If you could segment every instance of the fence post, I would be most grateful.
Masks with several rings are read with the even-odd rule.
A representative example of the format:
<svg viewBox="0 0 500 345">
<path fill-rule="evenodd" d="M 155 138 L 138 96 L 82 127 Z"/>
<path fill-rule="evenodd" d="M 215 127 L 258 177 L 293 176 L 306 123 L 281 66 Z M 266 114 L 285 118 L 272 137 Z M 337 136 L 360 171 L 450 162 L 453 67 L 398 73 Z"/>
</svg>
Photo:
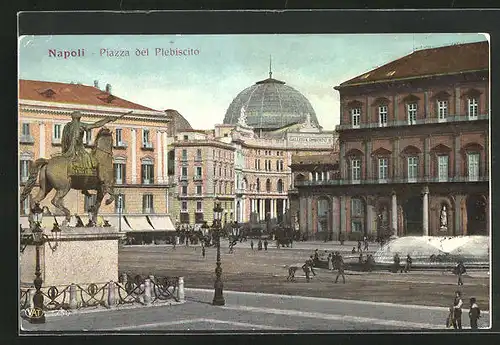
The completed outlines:
<svg viewBox="0 0 500 345">
<path fill-rule="evenodd" d="M 35 289 L 31 289 L 31 287 L 28 291 L 28 300 L 29 308 L 34 308 L 34 303 L 33 299 L 35 294 Z"/>
<path fill-rule="evenodd" d="M 116 305 L 115 290 L 115 284 L 113 280 L 110 280 L 108 284 L 108 307 L 113 307 Z"/>
<path fill-rule="evenodd" d="M 69 304 L 70 309 L 77 309 L 78 305 L 77 300 L 77 288 L 75 283 L 71 283 L 70 287 L 70 291 Z"/>
<path fill-rule="evenodd" d="M 146 304 L 150 304 L 151 302 L 151 280 L 148 278 L 146 278 L 144 284 L 144 303 Z"/>
<path fill-rule="evenodd" d="M 178 282 L 177 297 L 179 301 L 184 301 L 185 297 L 184 290 L 184 278 L 182 277 L 178 277 Z"/>
</svg>

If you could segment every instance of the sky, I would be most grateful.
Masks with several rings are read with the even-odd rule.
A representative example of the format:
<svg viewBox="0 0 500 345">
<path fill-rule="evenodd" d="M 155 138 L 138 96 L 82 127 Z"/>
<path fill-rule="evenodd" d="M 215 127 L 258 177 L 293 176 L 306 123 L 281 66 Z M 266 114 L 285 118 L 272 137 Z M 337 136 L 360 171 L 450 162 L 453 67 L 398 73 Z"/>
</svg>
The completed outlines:
<svg viewBox="0 0 500 345">
<path fill-rule="evenodd" d="M 60 82 L 76 82 L 92 86 L 97 79 L 101 88 L 111 83 L 113 95 L 157 110 L 174 109 L 180 112 L 195 129 L 208 129 L 222 122 L 229 104 L 244 89 L 268 77 L 270 55 L 272 59 L 273 78 L 283 81 L 303 94 L 310 102 L 316 113 L 320 125 L 327 130 L 332 130 L 339 121 L 339 94 L 332 88 L 343 82 L 410 53 L 417 49 L 488 40 L 484 34 L 371 34 L 257 35 L 129 35 L 41 36 L 24 36 L 19 38 L 19 78 Z M 64 58 L 50 55 L 49 51 L 68 51 L 84 49 L 84 56 Z M 162 48 L 166 51 L 180 49 L 191 55 L 171 56 L 162 54 Z M 108 56 L 108 52 L 128 51 L 129 56 Z M 135 54 L 145 49 L 149 50 L 147 56 L 139 56 Z"/>
</svg>

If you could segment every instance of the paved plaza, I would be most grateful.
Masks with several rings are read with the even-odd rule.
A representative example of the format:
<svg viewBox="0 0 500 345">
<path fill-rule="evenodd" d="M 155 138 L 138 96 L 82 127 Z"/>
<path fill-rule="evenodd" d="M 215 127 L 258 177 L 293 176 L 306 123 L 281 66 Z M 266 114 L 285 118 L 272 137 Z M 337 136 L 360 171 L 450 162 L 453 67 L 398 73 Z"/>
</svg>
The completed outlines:
<svg viewBox="0 0 500 345">
<path fill-rule="evenodd" d="M 64 315 L 48 315 L 46 324 L 32 325 L 23 320 L 22 326 L 25 331 L 109 331 L 131 332 L 152 331 L 250 331 L 267 332 L 271 331 L 318 330 L 326 331 L 347 330 L 419 330 L 430 329 L 434 330 L 445 329 L 446 308 L 422 306 L 304 297 L 249 293 L 229 291 L 225 292 L 226 306 L 212 306 L 213 291 L 202 289 L 186 289 L 186 303 L 177 305 L 94 311 Z M 489 316 L 486 312 L 478 325 L 483 328 L 489 327 Z M 464 328 L 470 328 L 465 309 L 463 319 Z"/>
</svg>

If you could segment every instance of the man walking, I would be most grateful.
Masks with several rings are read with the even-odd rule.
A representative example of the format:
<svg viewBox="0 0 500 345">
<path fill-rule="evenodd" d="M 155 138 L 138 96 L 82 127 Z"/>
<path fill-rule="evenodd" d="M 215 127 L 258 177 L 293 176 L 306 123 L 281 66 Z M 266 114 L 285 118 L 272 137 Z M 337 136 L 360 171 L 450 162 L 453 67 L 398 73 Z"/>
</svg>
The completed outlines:
<svg viewBox="0 0 500 345">
<path fill-rule="evenodd" d="M 455 269 L 455 274 L 458 276 L 458 280 L 457 285 L 463 285 L 462 276 L 462 275 L 466 273 L 466 269 L 462 261 L 459 261 Z"/>
<path fill-rule="evenodd" d="M 335 283 L 337 283 L 340 276 L 342 276 L 343 282 L 345 284 L 344 268 L 344 264 L 343 259 L 341 255 L 340 254 L 337 258 L 337 266 L 338 272 L 336 278 Z"/>
<path fill-rule="evenodd" d="M 266 252 L 268 247 L 268 242 L 266 238 L 264 241 L 264 246 Z"/>
<path fill-rule="evenodd" d="M 252 239 L 250 243 L 250 245 L 253 252 L 254 249 L 254 243 Z"/>
<path fill-rule="evenodd" d="M 406 273 L 408 273 L 410 270 L 412 262 L 412 258 L 411 258 L 410 254 L 407 254 L 406 263 L 404 271 Z"/>
<path fill-rule="evenodd" d="M 367 251 L 369 250 L 369 245 L 367 237 L 365 235 L 364 242 L 364 249 L 362 250 Z"/>
<path fill-rule="evenodd" d="M 358 252 L 361 252 L 361 246 L 362 248 L 361 242 L 359 239 L 357 243 L 357 248 Z"/>
<path fill-rule="evenodd" d="M 206 254 L 205 250 L 205 247 L 202 243 L 202 256 L 204 259 Z"/>
<path fill-rule="evenodd" d="M 460 291 L 456 291 L 454 300 L 453 305 L 453 325 L 454 329 L 462 329 L 461 316 L 462 318 L 462 308 L 463 302 L 461 298 L 461 294 Z"/>
<path fill-rule="evenodd" d="M 306 278 L 306 282 L 310 282 L 310 273 L 312 270 L 312 268 L 310 260 L 306 260 L 304 264 L 303 266 L 302 264 L 302 268 L 305 274 Z"/>
<path fill-rule="evenodd" d="M 470 303 L 469 316 L 471 329 L 478 329 L 478 323 L 477 325 L 478 320 L 480 317 L 480 310 L 477 304 L 476 303 L 476 298 L 472 297 L 470 299 Z"/>
<path fill-rule="evenodd" d="M 313 274 L 313 276 L 316 276 L 316 273 L 313 268 L 314 266 L 313 256 L 310 256 L 309 260 L 307 261 L 310 267 L 310 270 Z"/>
</svg>

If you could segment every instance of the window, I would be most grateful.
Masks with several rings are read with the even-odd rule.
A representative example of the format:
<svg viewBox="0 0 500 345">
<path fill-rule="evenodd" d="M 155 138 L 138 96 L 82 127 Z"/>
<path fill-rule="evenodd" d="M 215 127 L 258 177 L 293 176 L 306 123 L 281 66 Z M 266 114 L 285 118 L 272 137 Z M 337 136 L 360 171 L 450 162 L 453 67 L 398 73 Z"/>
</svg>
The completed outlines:
<svg viewBox="0 0 500 345">
<path fill-rule="evenodd" d="M 185 161 L 187 160 L 187 151 L 188 150 L 184 149 L 182 151 L 182 160 Z"/>
<path fill-rule="evenodd" d="M 54 124 L 53 129 L 53 139 L 57 141 L 60 141 L 61 139 L 62 130 L 61 129 L 61 124 Z"/>
<path fill-rule="evenodd" d="M 283 182 L 280 178 L 277 183 L 277 191 L 280 193 L 284 192 L 283 191 Z"/>
<path fill-rule="evenodd" d="M 412 125 L 415 124 L 416 124 L 417 112 L 417 103 L 410 103 L 408 104 L 407 105 L 407 114 L 408 124 Z"/>
<path fill-rule="evenodd" d="M 359 159 L 352 159 L 351 162 L 351 180 L 359 182 L 359 181 L 361 178 L 361 160 Z"/>
<path fill-rule="evenodd" d="M 150 141 L 150 131 L 147 129 L 143 129 L 142 135 L 142 139 L 143 147 L 147 148 L 151 148 L 152 147 L 152 143 Z"/>
<path fill-rule="evenodd" d="M 121 146 L 123 142 L 122 133 L 122 129 L 118 128 L 115 131 L 115 143 L 117 146 Z"/>
<path fill-rule="evenodd" d="M 467 156 L 468 176 L 468 180 L 471 181 L 477 181 L 479 177 L 479 161 L 480 157 L 479 153 L 475 152 L 473 153 L 468 153 Z"/>
<path fill-rule="evenodd" d="M 444 100 L 440 100 L 437 102 L 438 112 L 438 120 L 439 122 L 443 122 L 447 120 L 446 119 L 448 112 L 448 101 Z"/>
<path fill-rule="evenodd" d="M 388 109 L 387 105 L 382 105 L 378 107 L 379 119 L 379 126 L 383 127 L 387 126 L 387 115 Z"/>
<path fill-rule="evenodd" d="M 469 98 L 468 101 L 468 116 L 469 120 L 473 120 L 477 119 L 478 115 L 478 102 L 476 98 Z"/>
<path fill-rule="evenodd" d="M 142 164 L 141 168 L 142 172 L 142 183 L 145 184 L 152 184 L 154 180 L 154 166 L 152 162 L 150 161 L 143 161 Z"/>
<path fill-rule="evenodd" d="M 199 212 L 203 212 L 202 203 L 201 201 L 197 201 L 196 206 L 196 211 Z"/>
<path fill-rule="evenodd" d="M 196 159 L 199 161 L 203 160 L 202 159 L 202 151 L 201 149 L 197 149 Z"/>
<path fill-rule="evenodd" d="M 115 206 L 115 213 L 120 213 L 120 195 L 121 197 L 121 213 L 123 213 L 125 209 L 125 195 L 123 194 L 118 194 L 116 195 Z"/>
<path fill-rule="evenodd" d="M 415 182 L 417 181 L 418 173 L 418 157 L 413 156 L 407 158 L 408 179 L 408 182 Z"/>
<path fill-rule="evenodd" d="M 280 171 L 280 161 L 276 161 L 276 170 L 279 171 Z"/>
<path fill-rule="evenodd" d="M 187 186 L 182 186 L 181 189 L 181 195 L 183 196 L 187 196 Z"/>
<path fill-rule="evenodd" d="M 256 183 L 256 188 L 257 192 L 260 192 L 260 180 L 258 177 Z"/>
<path fill-rule="evenodd" d="M 201 185 L 197 185 L 196 188 L 196 194 L 198 195 L 202 195 L 202 187 Z"/>
<path fill-rule="evenodd" d="M 254 163 L 254 167 L 256 171 L 257 169 L 257 159 L 255 159 Z"/>
<path fill-rule="evenodd" d="M 88 144 L 89 146 L 92 142 L 92 130 L 87 130 L 86 132 L 85 130 L 84 139 L 84 143 Z"/>
<path fill-rule="evenodd" d="M 202 167 L 196 167 L 196 176 L 197 178 L 201 178 L 202 174 Z"/>
<path fill-rule="evenodd" d="M 123 163 L 114 163 L 114 171 L 115 183 L 118 184 L 123 184 L 125 180 L 125 173 L 126 165 Z"/>
<path fill-rule="evenodd" d="M 213 174 L 215 177 L 216 173 L 216 164 L 214 164 L 213 170 Z"/>
<path fill-rule="evenodd" d="M 360 117 L 361 109 L 359 108 L 354 108 L 352 109 L 351 110 L 351 123 L 354 128 L 359 128 L 360 122 Z"/>
<path fill-rule="evenodd" d="M 143 197 L 143 213 L 154 213 L 153 206 L 153 195 L 151 194 L 144 194 Z"/>
<path fill-rule="evenodd" d="M 282 159 L 280 162 L 280 171 L 283 171 L 284 169 L 284 162 Z"/>
<path fill-rule="evenodd" d="M 25 136 L 30 136 L 30 124 L 28 123 L 23 123 L 22 126 L 22 135 Z"/>
<path fill-rule="evenodd" d="M 219 169 L 218 175 L 221 176 L 222 176 L 222 167 L 220 164 Z"/>
<path fill-rule="evenodd" d="M 20 163 L 20 180 L 21 182 L 25 182 L 28 180 L 29 176 L 29 172 L 30 160 L 21 160 Z"/>
<path fill-rule="evenodd" d="M 257 160 L 258 170 L 260 170 L 261 169 L 260 160 L 261 159 Z"/>
<path fill-rule="evenodd" d="M 91 206 L 95 205 L 97 195 L 93 194 L 92 195 L 84 197 L 84 208 L 85 212 L 89 212 Z"/>
<path fill-rule="evenodd" d="M 181 204 L 181 212 L 188 212 L 187 201 L 182 201 Z"/>
<path fill-rule="evenodd" d="M 353 198 L 352 200 L 351 198 L 351 215 L 354 217 L 359 217 L 363 215 L 363 204 L 361 199 L 357 198 Z"/>
<path fill-rule="evenodd" d="M 29 194 L 22 203 L 20 209 L 20 214 L 23 215 L 29 215 L 30 213 L 30 200 L 31 196 Z"/>
<path fill-rule="evenodd" d="M 188 140 L 189 139 L 188 135 L 184 135 L 183 138 L 183 140 Z"/>
<path fill-rule="evenodd" d="M 438 181 L 440 182 L 447 181 L 448 179 L 449 172 L 448 167 L 448 156 L 446 155 L 442 155 L 438 156 Z"/>
<path fill-rule="evenodd" d="M 267 179 L 266 184 L 266 191 L 269 192 L 271 191 L 271 183 L 270 179 Z"/>
<path fill-rule="evenodd" d="M 379 182 L 383 181 L 384 182 L 387 180 L 388 176 L 388 159 L 386 158 L 379 158 L 378 161 L 378 174 Z"/>
</svg>

